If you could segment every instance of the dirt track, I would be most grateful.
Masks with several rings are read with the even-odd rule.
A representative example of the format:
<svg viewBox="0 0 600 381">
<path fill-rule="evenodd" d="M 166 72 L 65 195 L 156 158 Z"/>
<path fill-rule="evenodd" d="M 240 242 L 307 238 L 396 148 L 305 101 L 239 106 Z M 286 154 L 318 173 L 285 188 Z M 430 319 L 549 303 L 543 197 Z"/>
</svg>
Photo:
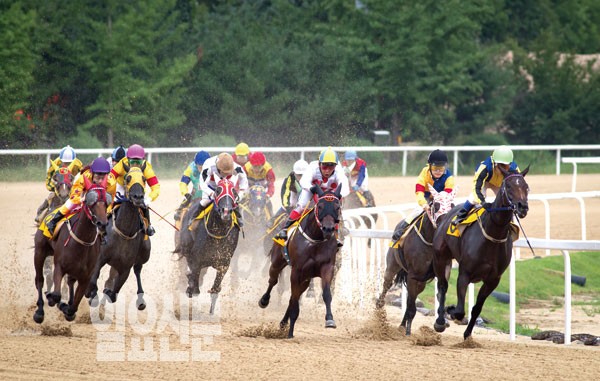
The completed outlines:
<svg viewBox="0 0 600 381">
<path fill-rule="evenodd" d="M 441 345 L 417 346 L 409 339 L 381 340 L 387 334 L 381 327 L 381 320 L 373 319 L 371 306 L 334 301 L 334 316 L 339 327 L 334 331 L 323 328 L 324 307 L 314 298 L 304 298 L 294 340 L 286 340 L 249 337 L 260 331 L 269 333 L 282 316 L 286 306 L 275 298 L 265 311 L 255 305 L 267 282 L 257 274 L 241 280 L 235 292 L 230 286 L 230 276 L 225 277 L 224 289 L 219 298 L 219 310 L 214 321 L 206 321 L 207 313 L 206 296 L 201 296 L 200 312 L 188 326 L 179 322 L 174 327 L 190 338 L 175 334 L 173 326 L 162 329 L 160 324 L 151 326 L 150 333 L 141 332 L 132 323 L 134 316 L 128 315 L 124 330 L 119 333 L 113 325 L 108 327 L 113 339 L 123 337 L 124 345 L 109 341 L 101 331 L 107 327 L 90 323 L 85 300 L 75 323 L 66 323 L 55 308 L 46 308 L 46 320 L 41 327 L 31 321 L 35 296 L 32 256 L 33 215 L 45 192 L 39 183 L 0 183 L 3 198 L 0 202 L 4 217 L 0 223 L 0 247 L 4 248 L 6 264 L 0 270 L 0 288 L 5 296 L 0 303 L 0 379 L 207 379 L 309 379 L 313 378 L 354 379 L 421 378 L 434 375 L 459 379 L 497 380 L 506 379 L 594 379 L 598 377 L 600 348 L 574 344 L 569 347 L 519 337 L 511 343 L 507 335 L 479 328 L 474 330 L 474 340 L 481 348 L 461 348 L 463 327 L 453 325 L 441 336 Z M 178 297 L 174 271 L 176 265 L 170 253 L 173 247 L 171 227 L 152 216 L 158 234 L 153 239 L 152 257 L 142 272 L 147 298 L 158 302 L 139 315 L 141 322 L 155 322 L 150 311 L 156 311 L 159 317 L 166 317 L 170 309 L 165 307 L 168 297 Z M 580 239 L 579 209 L 577 201 L 552 201 L 551 206 L 551 238 Z M 413 178 L 372 178 L 371 187 L 379 205 L 412 202 Z M 570 191 L 571 176 L 532 176 L 527 177 L 533 194 Z M 153 207 L 163 213 L 172 212 L 180 200 L 176 181 L 163 182 L 161 195 Z M 530 215 L 522 222 L 529 237 L 544 237 L 543 205 L 532 202 Z M 531 319 L 544 329 L 561 329 L 563 312 L 559 309 L 520 317 Z M 576 313 L 572 333 L 584 332 L 599 335 L 600 317 Z M 592 217 L 600 214 L 600 199 L 587 202 L 587 239 L 600 239 L 600 223 Z M 583 175 L 578 180 L 578 191 L 600 190 L 600 175 Z M 421 337 L 419 326 L 432 327 L 433 317 L 418 316 L 413 325 L 413 339 Z M 396 328 L 401 320 L 399 308 L 387 307 L 387 323 Z M 127 302 L 134 301 L 133 274 L 121 294 Z M 459 196 L 466 196 L 471 180 L 461 176 Z M 139 339 L 146 340 L 147 358 L 143 361 L 139 349 Z M 216 356 L 210 361 L 191 361 L 189 356 Z M 126 361 L 102 361 L 113 355 Z M 210 287 L 206 282 L 200 289 L 204 292 Z M 178 317 L 184 309 L 175 308 Z"/>
</svg>

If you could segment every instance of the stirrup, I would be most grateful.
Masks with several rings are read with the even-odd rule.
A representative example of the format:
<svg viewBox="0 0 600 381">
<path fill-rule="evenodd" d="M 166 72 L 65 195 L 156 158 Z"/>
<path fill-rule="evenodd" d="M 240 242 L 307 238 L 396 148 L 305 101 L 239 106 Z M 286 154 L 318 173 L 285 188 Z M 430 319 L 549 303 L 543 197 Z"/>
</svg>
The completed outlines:
<svg viewBox="0 0 600 381">
<path fill-rule="evenodd" d="M 275 238 L 286 240 L 288 239 L 287 232 L 287 231 L 285 228 L 278 233 L 276 234 Z"/>
<path fill-rule="evenodd" d="M 151 236 L 153 236 L 155 234 L 155 230 L 151 225 L 147 227 L 146 231 L 146 235 Z"/>
</svg>

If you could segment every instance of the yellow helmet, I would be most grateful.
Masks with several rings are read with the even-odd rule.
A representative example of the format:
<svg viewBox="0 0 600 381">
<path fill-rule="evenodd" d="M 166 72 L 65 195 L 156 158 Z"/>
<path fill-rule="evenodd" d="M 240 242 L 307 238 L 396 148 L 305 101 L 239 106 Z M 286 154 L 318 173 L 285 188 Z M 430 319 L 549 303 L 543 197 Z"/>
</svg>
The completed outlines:
<svg viewBox="0 0 600 381">
<path fill-rule="evenodd" d="M 320 163 L 324 163 L 337 164 L 338 162 L 338 156 L 336 152 L 330 147 L 328 147 L 328 148 L 322 151 L 321 152 L 319 156 L 319 161 Z"/>
<path fill-rule="evenodd" d="M 246 143 L 242 142 L 235 147 L 235 151 L 234 151 L 237 156 L 240 156 L 249 155 L 250 149 L 249 151 L 249 147 Z"/>
<path fill-rule="evenodd" d="M 216 165 L 217 168 L 222 175 L 227 176 L 232 175 L 234 167 L 233 160 L 232 156 L 230 154 L 223 152 L 225 153 L 221 153 L 217 156 Z"/>
</svg>

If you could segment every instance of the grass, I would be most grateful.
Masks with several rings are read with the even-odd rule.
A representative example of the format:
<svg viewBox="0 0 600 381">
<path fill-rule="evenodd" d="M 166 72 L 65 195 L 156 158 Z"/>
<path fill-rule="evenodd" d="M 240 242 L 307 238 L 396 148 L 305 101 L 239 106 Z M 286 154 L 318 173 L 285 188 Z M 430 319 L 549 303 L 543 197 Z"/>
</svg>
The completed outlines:
<svg viewBox="0 0 600 381">
<path fill-rule="evenodd" d="M 517 261 L 516 266 L 516 309 L 518 313 L 521 308 L 525 308 L 542 305 L 551 310 L 562 310 L 564 306 L 564 260 L 562 256 L 552 256 L 533 260 Z M 571 275 L 586 276 L 586 282 L 583 287 L 572 283 L 572 305 L 582 308 L 589 317 L 600 315 L 600 252 L 580 252 L 571 254 Z M 487 326 L 508 333 L 509 329 L 509 304 L 501 303 L 490 296 L 485 302 L 481 315 L 485 319 L 491 321 Z M 456 304 L 456 287 L 457 269 L 453 269 L 451 276 L 446 305 Z M 434 303 L 434 296 L 433 283 L 431 283 L 419 297 L 428 306 L 432 307 Z M 517 319 L 516 330 L 517 334 L 529 336 L 541 330 L 537 327 L 531 327 L 519 324 Z M 507 270 L 495 292 L 509 293 L 509 275 Z M 475 295 L 479 291 L 480 282 L 475 287 Z"/>
</svg>

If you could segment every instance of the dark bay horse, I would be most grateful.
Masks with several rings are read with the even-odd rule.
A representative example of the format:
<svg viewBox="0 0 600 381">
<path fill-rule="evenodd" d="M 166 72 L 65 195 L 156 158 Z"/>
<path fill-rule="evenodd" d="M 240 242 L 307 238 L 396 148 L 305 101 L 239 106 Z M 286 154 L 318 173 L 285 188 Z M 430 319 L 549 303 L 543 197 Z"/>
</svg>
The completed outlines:
<svg viewBox="0 0 600 381">
<path fill-rule="evenodd" d="M 39 228 L 36 232 L 34 239 L 34 264 L 36 273 L 35 282 L 38 293 L 37 308 L 33 317 L 35 322 L 42 323 L 44 318 L 42 290 L 43 284 L 43 265 L 47 256 L 54 255 L 54 291 L 46 295 L 50 307 L 57 304 L 68 322 L 74 320 L 80 302 L 87 288 L 100 251 L 100 245 L 99 234 L 104 234 L 108 222 L 106 211 L 107 207 L 111 202 L 111 195 L 106 192 L 106 184 L 100 185 L 93 184 L 85 177 L 85 191 L 81 208 L 74 216 L 66 221 L 56 233 L 56 240 L 48 239 Z M 69 298 L 68 303 L 61 302 L 60 284 L 66 274 L 69 288 Z M 77 280 L 78 285 L 74 293 L 74 284 Z"/>
<path fill-rule="evenodd" d="M 53 196 L 49 202 L 47 198 L 42 205 L 38 208 L 37 213 L 38 217 L 36 219 L 37 226 L 39 226 L 49 212 L 54 210 L 64 204 L 69 197 L 73 182 L 74 177 L 70 170 L 66 167 L 61 167 L 56 171 L 52 177 L 52 182 L 54 186 Z M 47 292 L 51 292 L 53 281 L 52 259 L 48 256 L 44 264 L 44 275 L 46 283 Z"/>
<path fill-rule="evenodd" d="M 416 301 L 419 294 L 424 290 L 426 283 L 434 278 L 433 263 L 434 251 L 432 245 L 433 236 L 438 222 L 442 217 L 452 209 L 455 193 L 438 192 L 431 188 L 429 189 L 433 197 L 430 203 L 430 210 L 417 217 L 406 234 L 400 247 L 390 247 L 387 253 L 383 287 L 382 291 L 376 303 L 377 309 L 385 306 L 385 297 L 395 278 L 407 287 L 407 302 L 401 326 L 405 327 L 406 336 L 411 334 L 411 324 L 416 314 Z"/>
<path fill-rule="evenodd" d="M 485 301 L 499 283 L 502 275 L 510 263 L 512 254 L 513 240 L 511 232 L 511 221 L 513 217 L 522 218 L 526 217 L 528 210 L 528 199 L 529 187 L 524 178 L 528 171 L 528 166 L 522 173 L 509 172 L 500 168 L 504 178 L 490 209 L 485 211 L 475 222 L 465 228 L 460 237 L 450 236 L 447 232 L 453 216 L 458 213 L 459 207 L 454 208 L 443 221 L 434 234 L 433 245 L 435 252 L 433 263 L 435 273 L 438 279 L 438 299 L 439 303 L 438 314 L 434 327 L 437 332 L 443 332 L 445 328 L 445 302 L 452 259 L 456 259 L 459 265 L 459 272 L 457 282 L 457 306 L 453 308 L 449 307 L 448 312 L 453 320 L 462 320 L 465 315 L 464 307 L 466 291 L 469 283 L 484 282 L 479 290 L 476 302 L 471 311 L 471 318 L 464 333 L 464 340 L 471 336 L 475 323 L 480 314 Z"/>
<path fill-rule="evenodd" d="M 336 328 L 331 309 L 332 296 L 331 291 L 331 285 L 334 275 L 336 256 L 338 251 L 337 240 L 334 233 L 341 216 L 341 186 L 337 188 L 335 193 L 323 192 L 317 185 L 310 190 L 319 197 L 314 208 L 302 218 L 297 228 L 293 231 L 284 247 L 275 242 L 272 246 L 270 253 L 271 257 L 271 266 L 269 272 L 268 289 L 259 301 L 260 308 L 265 308 L 269 305 L 271 291 L 278 281 L 279 274 L 287 265 L 285 249 L 291 266 L 290 282 L 291 286 L 291 295 L 288 307 L 280 324 L 283 329 L 290 322 L 288 338 L 292 338 L 296 321 L 299 315 L 299 300 L 301 296 L 308 287 L 312 278 L 320 277 L 322 281 L 323 297 L 326 306 L 325 327 L 330 328 Z"/>
<path fill-rule="evenodd" d="M 237 207 L 235 187 L 233 183 L 225 178 L 218 182 L 213 202 L 203 211 L 204 215 L 202 219 L 197 219 L 194 210 L 198 210 L 199 199 L 195 201 L 185 219 L 181 233 L 181 241 L 173 253 L 180 253 L 186 258 L 188 266 L 188 286 L 186 292 L 189 298 L 200 294 L 199 285 L 199 277 L 201 269 L 212 266 L 217 272 L 213 285 L 209 291 L 211 295 L 211 301 L 210 314 L 214 313 L 214 309 L 218 295 L 221 290 L 221 283 L 228 269 L 238 243 L 240 229 L 235 220 L 235 211 Z M 192 231 L 188 230 L 191 224 Z"/>
<path fill-rule="evenodd" d="M 114 303 L 132 268 L 136 277 L 138 298 L 136 304 L 139 310 L 143 310 L 146 305 L 144 300 L 140 274 L 143 266 L 149 259 L 151 247 L 150 239 L 146 237 L 143 230 L 142 213 L 140 209 L 144 204 L 144 200 L 146 180 L 143 174 L 143 168 L 125 166 L 126 173 L 124 179 L 125 197 L 113 211 L 107 229 L 106 244 L 102 246 L 89 286 L 87 294 L 90 304 L 94 305 L 98 302 L 96 298 L 98 289 L 97 282 L 101 270 L 104 265 L 108 264 L 111 268 L 109 277 L 105 284 L 104 294 Z"/>
</svg>

